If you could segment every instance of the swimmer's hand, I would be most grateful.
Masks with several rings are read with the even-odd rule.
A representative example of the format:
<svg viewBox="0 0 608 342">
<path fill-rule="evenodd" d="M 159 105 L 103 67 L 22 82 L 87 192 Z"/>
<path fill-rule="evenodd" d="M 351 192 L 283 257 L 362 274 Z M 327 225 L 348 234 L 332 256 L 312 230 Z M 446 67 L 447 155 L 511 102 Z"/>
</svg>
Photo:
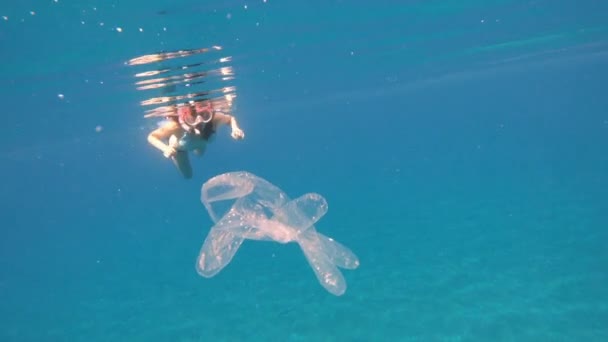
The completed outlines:
<svg viewBox="0 0 608 342">
<path fill-rule="evenodd" d="M 164 146 L 163 154 L 166 158 L 170 158 L 176 155 L 177 151 L 176 147 L 179 145 L 177 137 L 173 134 L 169 139 L 169 144 Z"/>
<path fill-rule="evenodd" d="M 167 147 L 163 153 L 163 154 L 166 158 L 170 158 L 174 156 L 177 152 L 174 148 L 169 146 L 170 147 Z"/>
<path fill-rule="evenodd" d="M 231 135 L 235 140 L 239 140 L 244 138 L 244 132 L 239 128 L 233 128 L 232 131 Z"/>
</svg>

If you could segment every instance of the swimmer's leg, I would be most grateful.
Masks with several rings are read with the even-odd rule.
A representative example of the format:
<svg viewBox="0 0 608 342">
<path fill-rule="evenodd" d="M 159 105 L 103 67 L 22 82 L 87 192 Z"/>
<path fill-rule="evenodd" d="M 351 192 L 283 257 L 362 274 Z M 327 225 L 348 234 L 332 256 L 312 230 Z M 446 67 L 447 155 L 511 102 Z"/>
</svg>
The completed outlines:
<svg viewBox="0 0 608 342">
<path fill-rule="evenodd" d="M 192 168 L 189 160 L 188 153 L 187 151 L 177 151 L 177 153 L 173 156 L 171 158 L 174 164 L 178 169 L 182 175 L 185 179 L 191 179 L 192 177 Z"/>
</svg>

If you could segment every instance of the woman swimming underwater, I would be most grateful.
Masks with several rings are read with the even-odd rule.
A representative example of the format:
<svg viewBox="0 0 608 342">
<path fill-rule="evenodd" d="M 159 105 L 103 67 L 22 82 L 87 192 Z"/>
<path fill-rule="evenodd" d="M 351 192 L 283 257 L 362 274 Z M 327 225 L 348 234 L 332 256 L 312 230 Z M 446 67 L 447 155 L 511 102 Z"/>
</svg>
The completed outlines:
<svg viewBox="0 0 608 342">
<path fill-rule="evenodd" d="M 226 114 L 215 110 L 212 103 L 208 100 L 191 101 L 181 105 L 176 108 L 174 115 L 168 115 L 167 120 L 162 126 L 152 132 L 148 136 L 148 142 L 162 152 L 165 157 L 171 159 L 185 179 L 192 179 L 192 168 L 189 159 L 188 152 L 191 151 L 198 155 L 202 155 L 205 151 L 207 145 L 212 139 L 218 128 L 222 125 L 229 125 L 231 128 L 231 134 L 232 138 L 239 140 L 244 138 L 244 132 L 240 129 L 236 120 L 232 115 Z"/>
</svg>

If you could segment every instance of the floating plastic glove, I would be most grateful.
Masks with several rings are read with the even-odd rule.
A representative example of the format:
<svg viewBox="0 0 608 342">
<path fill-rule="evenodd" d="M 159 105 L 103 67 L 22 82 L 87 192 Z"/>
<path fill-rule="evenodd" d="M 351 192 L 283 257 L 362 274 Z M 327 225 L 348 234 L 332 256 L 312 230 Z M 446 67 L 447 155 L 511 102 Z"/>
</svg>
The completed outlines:
<svg viewBox="0 0 608 342">
<path fill-rule="evenodd" d="M 280 189 L 265 180 L 247 172 L 232 172 L 215 176 L 202 185 L 201 199 L 215 225 L 211 229 L 202 247 L 196 264 L 197 272 L 204 277 L 212 277 L 228 265 L 245 239 L 254 240 L 268 240 L 283 243 L 295 242 L 300 246 L 321 285 L 334 295 L 342 295 L 346 290 L 346 282 L 338 268 L 355 269 L 360 265 L 356 255 L 346 247 L 316 231 L 314 225 L 328 210 L 327 202 L 320 194 L 309 193 L 292 200 Z"/>
</svg>

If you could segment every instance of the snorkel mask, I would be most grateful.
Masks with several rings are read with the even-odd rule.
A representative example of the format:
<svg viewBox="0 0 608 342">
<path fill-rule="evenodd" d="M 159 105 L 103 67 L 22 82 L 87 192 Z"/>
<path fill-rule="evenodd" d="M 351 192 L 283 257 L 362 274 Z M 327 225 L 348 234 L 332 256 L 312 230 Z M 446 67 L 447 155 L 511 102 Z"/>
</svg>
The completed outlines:
<svg viewBox="0 0 608 342">
<path fill-rule="evenodd" d="M 178 108 L 178 118 L 179 122 L 183 129 L 189 132 L 193 131 L 197 134 L 201 133 L 197 126 L 202 123 L 207 123 L 212 120 L 214 111 L 212 106 L 210 102 L 206 101 L 204 103 L 200 102 L 191 102 L 182 106 Z"/>
</svg>

